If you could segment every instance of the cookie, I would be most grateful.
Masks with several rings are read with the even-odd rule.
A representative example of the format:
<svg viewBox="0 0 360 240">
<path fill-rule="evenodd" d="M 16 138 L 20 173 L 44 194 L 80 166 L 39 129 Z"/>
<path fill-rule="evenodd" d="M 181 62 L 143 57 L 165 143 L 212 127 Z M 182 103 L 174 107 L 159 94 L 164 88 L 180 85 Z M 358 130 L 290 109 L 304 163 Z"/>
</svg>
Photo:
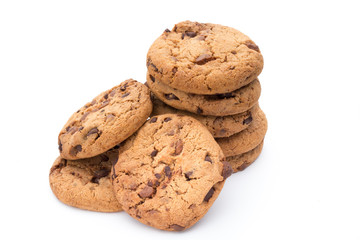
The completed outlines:
<svg viewBox="0 0 360 240">
<path fill-rule="evenodd" d="M 128 79 L 117 86 L 100 94 L 89 103 L 72 115 L 61 131 L 58 138 L 59 148 L 61 157 L 70 160 L 93 157 L 110 149 L 130 136 L 146 121 L 152 110 L 152 103 L 150 97 L 150 91 L 146 86 L 132 79 Z"/>
<path fill-rule="evenodd" d="M 258 146 L 251 150 L 245 153 L 239 155 L 228 157 L 226 159 L 227 163 L 228 161 L 229 163 L 233 169 L 234 173 L 239 171 L 243 171 L 245 169 L 250 165 L 257 159 L 261 152 L 263 147 L 263 142 L 261 142 Z"/>
<path fill-rule="evenodd" d="M 195 113 L 201 115 L 223 116 L 239 114 L 248 110 L 257 103 L 261 92 L 261 86 L 259 80 L 257 79 L 245 86 L 230 93 L 213 95 L 200 95 L 188 93 L 172 88 L 164 84 L 148 73 L 147 76 L 147 84 L 153 93 L 161 100 L 167 104 L 175 108 Z"/>
<path fill-rule="evenodd" d="M 257 104 L 250 109 L 242 113 L 234 115 L 220 117 L 210 116 L 205 116 L 196 114 L 189 112 L 176 109 L 164 103 L 154 96 L 152 94 L 153 108 L 152 116 L 170 113 L 190 116 L 196 119 L 202 123 L 210 132 L 215 138 L 228 137 L 245 129 L 251 124 L 252 120 L 252 114 L 258 106 Z"/>
<path fill-rule="evenodd" d="M 125 142 L 118 160 L 114 167 L 113 184 L 117 198 L 125 211 L 134 218 L 143 223 L 159 229 L 171 231 L 180 231 L 188 228 L 194 224 L 206 213 L 217 197 L 224 184 L 224 180 L 233 173 L 231 166 L 226 162 L 222 151 L 209 132 L 201 123 L 191 117 L 172 114 L 165 114 L 152 117 L 130 138 Z"/>
<path fill-rule="evenodd" d="M 49 178 L 51 188 L 56 197 L 62 202 L 68 205 L 82 209 L 100 212 L 114 212 L 121 211 L 122 209 L 115 196 L 110 178 L 110 172 L 112 167 L 112 163 L 116 161 L 118 156 L 118 150 L 112 149 L 105 153 L 91 158 L 69 161 L 59 157 L 55 161 L 50 171 Z"/>
<path fill-rule="evenodd" d="M 225 138 L 217 138 L 216 141 L 220 146 L 223 152 L 226 157 L 242 154 L 249 151 L 253 149 L 260 144 L 263 140 L 265 136 L 267 129 L 267 120 L 265 115 L 261 109 L 257 107 L 257 111 L 253 115 L 253 120 L 249 127 L 244 130 L 229 137 Z"/>
<path fill-rule="evenodd" d="M 262 70 L 263 66 L 263 58 L 258 46 L 247 36 L 233 28 L 215 24 L 186 21 L 176 24 L 171 31 L 167 29 L 164 32 L 151 46 L 147 55 L 147 67 L 150 74 L 155 78 L 167 85 L 171 87 L 185 92 L 197 94 L 215 94 L 232 92 L 242 87 L 255 80 Z"/>
</svg>

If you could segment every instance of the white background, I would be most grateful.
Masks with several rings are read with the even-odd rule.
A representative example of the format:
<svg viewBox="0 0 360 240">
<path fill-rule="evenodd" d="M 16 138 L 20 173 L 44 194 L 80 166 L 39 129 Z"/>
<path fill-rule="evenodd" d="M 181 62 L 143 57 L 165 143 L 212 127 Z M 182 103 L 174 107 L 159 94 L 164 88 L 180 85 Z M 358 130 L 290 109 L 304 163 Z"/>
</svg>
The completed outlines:
<svg viewBox="0 0 360 240">
<path fill-rule="evenodd" d="M 360 40 L 359 25 L 360 21 L 358 1 L 156 1 L 34 1 L 6 1 L 0 1 L 0 32 L 1 168 L 0 239 L 133 239 L 217 239 L 221 238 L 238 239 L 360 239 L 360 97 L 359 70 Z M 58 155 L 57 134 L 72 113 L 99 93 L 130 77 L 144 82 L 146 70 L 146 53 L 153 40 L 176 23 L 187 19 L 195 21 L 218 23 L 236 28 L 248 35 L 258 44 L 264 56 L 265 66 L 260 78 L 263 89 L 260 104 L 268 118 L 269 127 L 262 156 L 245 171 L 234 175 L 227 181 L 221 194 L 206 216 L 192 228 L 182 233 L 173 233 L 156 230 L 139 223 L 124 213 L 104 214 L 75 209 L 59 202 L 51 192 L 48 182 L 49 169 Z"/>
</svg>

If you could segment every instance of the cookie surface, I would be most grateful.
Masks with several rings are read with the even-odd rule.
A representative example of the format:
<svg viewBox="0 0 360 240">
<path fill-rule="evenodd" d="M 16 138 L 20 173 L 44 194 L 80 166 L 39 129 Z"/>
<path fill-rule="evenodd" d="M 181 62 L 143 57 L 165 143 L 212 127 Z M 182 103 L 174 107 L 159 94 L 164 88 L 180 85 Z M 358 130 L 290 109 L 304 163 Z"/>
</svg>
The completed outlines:
<svg viewBox="0 0 360 240">
<path fill-rule="evenodd" d="M 251 150 L 245 153 L 239 155 L 228 157 L 226 159 L 227 163 L 228 161 L 229 163 L 233 169 L 234 173 L 239 171 L 243 171 L 245 169 L 250 165 L 257 159 L 261 152 L 263 147 L 263 142 L 261 142 L 258 146 Z"/>
<path fill-rule="evenodd" d="M 147 74 L 147 84 L 153 93 L 161 100 L 172 107 L 201 115 L 223 116 L 239 114 L 248 110 L 257 103 L 261 92 L 261 86 L 259 80 L 257 79 L 245 86 L 230 93 L 213 95 L 200 95 L 188 93 L 174 89 L 162 83 L 150 74 Z"/>
<path fill-rule="evenodd" d="M 170 113 L 174 114 L 187 115 L 192 117 L 196 119 L 202 123 L 210 132 L 215 138 L 228 137 L 245 129 L 251 124 L 252 120 L 252 114 L 258 106 L 257 104 L 250 109 L 242 113 L 234 115 L 220 117 L 210 116 L 206 116 L 200 115 L 185 111 L 176 109 L 164 103 L 160 100 L 154 96 L 152 96 L 153 105 L 153 109 L 152 116 Z"/>
<path fill-rule="evenodd" d="M 232 92 L 253 81 L 261 73 L 263 66 L 263 58 L 257 45 L 247 36 L 233 28 L 215 24 L 186 21 L 176 24 L 171 31 L 167 29 L 164 32 L 152 45 L 149 50 L 147 56 L 147 65 L 149 73 L 160 81 L 174 88 L 185 92 L 197 94 L 215 94 Z"/>
<path fill-rule="evenodd" d="M 59 148 L 61 157 L 70 160 L 93 157 L 110 149 L 130 136 L 146 121 L 152 110 L 152 103 L 150 97 L 150 91 L 146 86 L 132 79 L 128 79 L 117 86 L 100 94 L 89 103 L 72 115 L 61 131 L 58 138 Z"/>
<path fill-rule="evenodd" d="M 143 223 L 159 229 L 171 231 L 181 231 L 193 225 L 206 213 L 217 197 L 223 187 L 224 181 L 232 172 L 231 166 L 226 162 L 220 162 L 225 159 L 220 148 L 206 128 L 198 121 L 190 117 L 171 114 L 153 116 L 130 138 L 125 142 L 118 160 L 114 167 L 113 184 L 117 198 L 125 211 L 134 218 Z"/>
<path fill-rule="evenodd" d="M 50 171 L 49 180 L 51 188 L 56 197 L 62 202 L 68 205 L 82 209 L 100 212 L 114 212 L 121 211 L 122 209 L 115 196 L 110 178 L 110 172 L 112 167 L 112 163 L 116 161 L 118 156 L 118 150 L 113 149 L 103 154 L 87 159 L 68 161 L 59 157 L 55 161 Z"/>
<path fill-rule="evenodd" d="M 244 130 L 229 137 L 223 138 L 217 138 L 216 141 L 220 146 L 224 153 L 226 157 L 242 154 L 249 151 L 253 149 L 260 144 L 263 140 L 265 136 L 267 129 L 267 120 L 265 115 L 263 111 L 259 107 L 253 115 L 253 120 L 249 127 Z"/>
</svg>

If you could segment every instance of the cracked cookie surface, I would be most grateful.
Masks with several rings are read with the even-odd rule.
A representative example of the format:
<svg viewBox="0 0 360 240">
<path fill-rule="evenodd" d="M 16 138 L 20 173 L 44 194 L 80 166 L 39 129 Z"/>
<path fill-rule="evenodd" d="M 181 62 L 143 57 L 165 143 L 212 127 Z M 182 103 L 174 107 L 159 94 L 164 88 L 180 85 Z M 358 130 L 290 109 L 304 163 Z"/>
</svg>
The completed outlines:
<svg viewBox="0 0 360 240">
<path fill-rule="evenodd" d="M 132 79 L 129 79 L 107 91 L 103 92 L 72 115 L 61 131 L 58 138 L 59 148 L 61 157 L 70 160 L 93 157 L 110 149 L 130 136 L 146 121 L 152 110 L 152 103 L 150 97 L 150 91 L 146 86 Z"/>
<path fill-rule="evenodd" d="M 257 79 L 235 91 L 226 94 L 206 95 L 201 95 L 188 93 L 175 89 L 174 89 L 159 81 L 154 77 L 148 73 L 147 76 L 147 84 L 153 93 L 161 100 L 172 107 L 201 115 L 222 116 L 235 115 L 247 111 L 256 104 L 260 96 L 261 90 L 261 86 L 259 80 Z"/>
<path fill-rule="evenodd" d="M 239 171 L 243 171 L 245 169 L 249 166 L 257 159 L 261 152 L 263 147 L 263 140 L 258 146 L 251 150 L 242 154 L 229 157 L 226 158 L 226 161 L 229 162 L 229 163 L 233 169 L 234 173 Z"/>
<path fill-rule="evenodd" d="M 51 168 L 49 176 L 49 180 L 51 188 L 55 196 L 62 202 L 71 206 L 87 210 L 102 212 L 117 212 L 122 210 L 121 206 L 116 199 L 110 179 L 110 173 L 112 165 L 118 158 L 118 149 L 112 149 L 107 152 L 92 158 L 68 161 L 60 157 L 57 158 Z"/>
<path fill-rule="evenodd" d="M 258 47 L 250 38 L 239 31 L 233 28 L 215 24 L 186 21 L 176 24 L 171 31 L 167 29 L 164 32 L 152 45 L 149 50 L 147 56 L 147 65 L 149 73 L 160 81 L 167 85 L 185 92 L 197 94 L 215 94 L 232 92 L 253 81 L 261 73 L 263 66 L 263 58 Z"/>
<path fill-rule="evenodd" d="M 223 138 L 217 138 L 216 141 L 220 146 L 223 152 L 226 157 L 242 154 L 249 151 L 253 149 L 260 144 L 263 140 L 267 131 L 267 120 L 265 115 L 263 111 L 258 107 L 256 112 L 253 115 L 253 120 L 249 127 L 244 130 L 229 137 Z"/>
<path fill-rule="evenodd" d="M 208 130 L 199 122 L 191 117 L 172 114 L 152 116 L 131 138 L 129 138 L 120 149 L 118 161 L 114 166 L 112 178 L 116 196 L 125 211 L 134 218 L 143 223 L 159 229 L 171 231 L 181 231 L 193 225 L 206 213 L 217 197 L 223 187 L 224 181 L 232 172 L 231 166 L 226 162 L 222 151 Z"/>
<path fill-rule="evenodd" d="M 176 109 L 164 103 L 153 95 L 152 94 L 153 108 L 152 116 L 170 113 L 174 114 L 187 115 L 192 117 L 198 120 L 209 130 L 213 137 L 217 138 L 228 137 L 241 131 L 247 128 L 251 124 L 252 120 L 252 114 L 258 106 L 257 104 L 250 109 L 242 113 L 234 115 L 224 116 L 208 116 L 200 115 L 186 111 Z"/>
</svg>

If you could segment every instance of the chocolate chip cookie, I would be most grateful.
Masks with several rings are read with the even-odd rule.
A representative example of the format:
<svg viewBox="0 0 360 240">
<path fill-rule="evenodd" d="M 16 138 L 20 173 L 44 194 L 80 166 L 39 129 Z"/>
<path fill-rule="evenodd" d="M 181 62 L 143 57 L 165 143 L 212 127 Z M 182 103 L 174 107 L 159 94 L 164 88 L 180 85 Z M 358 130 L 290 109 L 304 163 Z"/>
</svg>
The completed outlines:
<svg viewBox="0 0 360 240">
<path fill-rule="evenodd" d="M 71 206 L 87 210 L 102 212 L 114 212 L 121 211 L 122 209 L 115 196 L 110 178 L 110 174 L 112 163 L 116 161 L 118 157 L 118 150 L 112 149 L 105 153 L 91 158 L 69 161 L 59 157 L 55 161 L 50 171 L 49 179 L 51 188 L 56 197 L 62 202 Z"/>
<path fill-rule="evenodd" d="M 223 116 L 239 114 L 248 110 L 257 103 L 261 92 L 261 86 L 259 80 L 256 79 L 247 85 L 230 93 L 211 95 L 200 95 L 188 93 L 172 88 L 162 83 L 148 73 L 147 76 L 147 84 L 153 93 L 161 100 L 167 104 L 175 108 L 195 113 L 201 115 Z"/>
<path fill-rule="evenodd" d="M 249 127 L 244 130 L 229 137 L 223 138 L 217 138 L 216 140 L 218 144 L 219 144 L 225 155 L 227 157 L 238 155 L 249 151 L 253 149 L 260 144 L 263 140 L 265 136 L 267 129 L 267 120 L 265 115 L 261 109 L 257 107 L 257 111 L 253 115 L 253 120 Z"/>
<path fill-rule="evenodd" d="M 147 56 L 147 67 L 149 72 L 154 78 L 171 87 L 185 92 L 197 94 L 211 94 L 228 93 L 240 88 L 255 80 L 262 70 L 263 66 L 263 58 L 258 46 L 247 36 L 233 28 L 215 24 L 186 21 L 175 25 L 171 31 L 167 29 L 164 32 L 152 45 L 149 50 Z"/>
<path fill-rule="evenodd" d="M 121 153 L 117 162 L 114 167 L 113 184 L 117 198 L 125 211 L 138 221 L 156 228 L 171 231 L 181 231 L 193 225 L 206 213 L 217 197 L 224 184 L 224 180 L 233 173 L 231 166 L 225 160 L 223 153 L 208 130 L 199 122 L 192 117 L 172 114 L 165 114 L 151 117 L 133 136 L 128 139 L 120 149 Z"/>
<path fill-rule="evenodd" d="M 196 114 L 189 112 L 176 109 L 164 103 L 157 98 L 152 94 L 153 108 L 152 116 L 170 113 L 190 116 L 196 119 L 202 123 L 210 132 L 215 138 L 228 137 L 245 129 L 251 124 L 252 120 L 252 112 L 254 112 L 258 106 L 257 104 L 250 109 L 242 113 L 234 115 L 220 117 L 212 116 L 205 116 Z"/>
<path fill-rule="evenodd" d="M 261 152 L 263 147 L 263 140 L 258 146 L 251 150 L 242 154 L 234 156 L 228 157 L 226 159 L 227 163 L 228 161 L 229 163 L 233 169 L 234 172 L 242 171 L 250 165 L 257 159 Z"/>
<path fill-rule="evenodd" d="M 58 138 L 59 148 L 61 157 L 70 160 L 93 157 L 104 152 L 118 144 L 130 136 L 146 121 L 152 110 L 152 103 L 150 97 L 150 91 L 146 86 L 132 79 L 123 82 L 119 85 L 102 93 L 84 106 L 72 115 L 61 131 Z"/>
</svg>

